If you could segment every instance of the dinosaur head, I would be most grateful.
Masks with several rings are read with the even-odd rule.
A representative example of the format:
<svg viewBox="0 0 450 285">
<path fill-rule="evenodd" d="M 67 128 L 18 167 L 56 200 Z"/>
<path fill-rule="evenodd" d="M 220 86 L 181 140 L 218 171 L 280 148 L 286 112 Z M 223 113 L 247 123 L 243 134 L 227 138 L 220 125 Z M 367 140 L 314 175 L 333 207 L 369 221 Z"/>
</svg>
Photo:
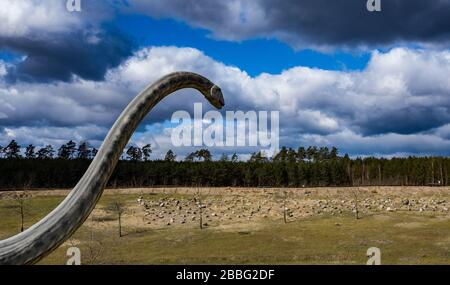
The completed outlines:
<svg viewBox="0 0 450 285">
<path fill-rule="evenodd" d="M 209 91 L 209 94 L 205 94 L 206 99 L 215 107 L 218 109 L 220 109 L 225 105 L 223 95 L 221 89 L 217 85 L 213 85 Z"/>
</svg>

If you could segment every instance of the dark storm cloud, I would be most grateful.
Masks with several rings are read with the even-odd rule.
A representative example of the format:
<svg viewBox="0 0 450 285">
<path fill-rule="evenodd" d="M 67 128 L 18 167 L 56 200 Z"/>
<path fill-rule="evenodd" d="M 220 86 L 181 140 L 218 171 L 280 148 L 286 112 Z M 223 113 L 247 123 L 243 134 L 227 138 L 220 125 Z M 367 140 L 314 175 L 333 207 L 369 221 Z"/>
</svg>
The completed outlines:
<svg viewBox="0 0 450 285">
<path fill-rule="evenodd" d="M 434 105 L 435 106 L 420 106 L 402 107 L 394 111 L 388 112 L 371 112 L 367 117 L 362 120 L 355 120 L 356 127 L 363 135 L 373 135 L 390 133 L 405 134 L 414 134 L 440 127 L 450 122 L 450 112 L 445 108 Z"/>
<path fill-rule="evenodd" d="M 133 47 L 132 42 L 119 32 L 112 30 L 103 30 L 99 34 L 89 35 L 84 31 L 70 32 L 72 33 L 46 35 L 32 38 L 29 37 L 25 38 L 18 37 L 0 38 L 0 48 L 6 48 L 25 55 L 26 59 L 10 69 L 7 80 L 11 81 L 46 82 L 55 80 L 68 81 L 75 75 L 83 79 L 96 80 L 103 80 L 104 76 L 108 69 L 118 66 L 122 61 L 132 55 Z"/>
<path fill-rule="evenodd" d="M 19 55 L 24 60 L 15 60 L 13 65 L 8 66 L 8 75 L 6 80 L 11 83 L 16 81 L 35 82 L 70 81 L 74 75 L 84 79 L 99 81 L 104 79 L 104 76 L 108 69 L 118 66 L 125 59 L 132 55 L 135 46 L 128 36 L 115 29 L 113 20 L 116 13 L 114 3 L 118 1 L 82 1 L 82 11 L 70 13 L 66 8 L 66 0 L 56 0 L 38 1 L 34 0 L 21 3 L 15 2 L 6 3 L 10 9 L 2 14 L 4 23 L 0 28 L 0 52 L 8 51 Z"/>
<path fill-rule="evenodd" d="M 366 0 L 349 0 L 339 1 L 317 0 L 283 1 L 269 1 L 265 0 L 262 5 L 267 14 L 274 31 L 287 32 L 294 37 L 293 41 L 305 39 L 319 44 L 368 45 L 389 44 L 398 41 L 429 42 L 439 41 L 447 38 L 450 34 L 450 1 L 396 0 L 382 0 L 382 12 L 370 12 L 365 9 Z"/>
<path fill-rule="evenodd" d="M 446 43 L 450 35 L 450 0 L 433 1 L 415 0 L 382 0 L 382 12 L 369 12 L 366 8 L 367 0 L 294 0 L 274 1 L 270 0 L 250 1 L 212 1 L 203 0 L 192 3 L 180 0 L 156 1 L 129 0 L 136 7 L 136 11 L 158 17 L 174 17 L 184 20 L 193 25 L 211 30 L 216 37 L 237 40 L 258 37 L 276 37 L 296 47 L 325 46 L 377 46 L 394 44 L 400 42 L 429 43 Z"/>
</svg>

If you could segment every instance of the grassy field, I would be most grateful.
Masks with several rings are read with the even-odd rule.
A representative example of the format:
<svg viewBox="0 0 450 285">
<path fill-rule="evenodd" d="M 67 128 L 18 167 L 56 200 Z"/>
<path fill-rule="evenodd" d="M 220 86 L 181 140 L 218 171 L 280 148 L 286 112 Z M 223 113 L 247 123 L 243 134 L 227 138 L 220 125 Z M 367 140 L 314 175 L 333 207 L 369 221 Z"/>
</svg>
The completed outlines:
<svg viewBox="0 0 450 285">
<path fill-rule="evenodd" d="M 119 194 L 116 192 L 103 196 L 90 218 L 74 235 L 59 248 L 41 261 L 40 264 L 66 264 L 66 249 L 71 246 L 80 247 L 82 264 L 365 264 L 367 260 L 366 252 L 369 247 L 380 247 L 382 264 L 450 264 L 450 213 L 407 211 L 363 213 L 357 221 L 352 212 L 343 212 L 338 215 L 321 214 L 295 218 L 291 218 L 284 224 L 282 212 L 263 219 L 215 222 L 202 229 L 195 223 L 174 226 L 158 225 L 148 226 L 142 213 L 136 205 L 136 200 L 143 194 L 135 193 Z M 50 195 L 37 195 L 25 201 L 25 227 L 29 227 L 57 206 L 64 197 L 60 193 Z M 16 234 L 20 229 L 20 216 L 17 211 L 17 202 L 12 199 L 0 199 L 0 239 Z M 125 205 L 123 236 L 118 237 L 117 218 L 110 205 L 118 200 Z M 170 194 L 159 193 L 145 196 L 147 200 L 159 201 L 168 197 L 176 199 L 189 199 L 188 194 Z M 448 197 L 448 193 L 444 193 L 440 197 Z M 216 194 L 212 194 L 215 198 L 220 199 Z M 202 198 L 207 199 L 206 193 Z"/>
</svg>

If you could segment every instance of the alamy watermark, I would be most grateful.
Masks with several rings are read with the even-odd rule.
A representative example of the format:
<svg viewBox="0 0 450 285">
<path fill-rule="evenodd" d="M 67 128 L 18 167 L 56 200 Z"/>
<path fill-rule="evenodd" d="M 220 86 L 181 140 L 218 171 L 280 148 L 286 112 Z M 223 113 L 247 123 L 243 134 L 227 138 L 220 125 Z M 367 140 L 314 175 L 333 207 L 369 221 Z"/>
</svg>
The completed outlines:
<svg viewBox="0 0 450 285">
<path fill-rule="evenodd" d="M 172 144 L 176 147 L 196 146 L 219 147 L 257 147 L 271 155 L 279 151 L 279 111 L 246 111 L 227 111 L 225 117 L 219 112 L 214 110 L 206 112 L 203 116 L 202 103 L 194 103 L 194 118 L 186 111 L 178 111 L 174 112 L 171 119 L 171 124 L 179 124 L 172 129 L 171 138 Z"/>
<path fill-rule="evenodd" d="M 66 265 L 81 265 L 81 252 L 79 248 L 77 247 L 69 247 L 67 250 L 66 254 L 69 258 L 66 263 Z"/>
<path fill-rule="evenodd" d="M 381 10 L 381 0 L 368 0 L 366 6 L 368 11 L 371 12 L 380 12 Z"/>
<path fill-rule="evenodd" d="M 67 11 L 72 12 L 81 12 L 81 0 L 67 0 L 66 5 L 66 7 Z"/>
<path fill-rule="evenodd" d="M 367 251 L 367 255 L 369 258 L 366 264 L 369 265 L 381 265 L 381 251 L 379 248 L 375 247 L 370 247 Z"/>
</svg>

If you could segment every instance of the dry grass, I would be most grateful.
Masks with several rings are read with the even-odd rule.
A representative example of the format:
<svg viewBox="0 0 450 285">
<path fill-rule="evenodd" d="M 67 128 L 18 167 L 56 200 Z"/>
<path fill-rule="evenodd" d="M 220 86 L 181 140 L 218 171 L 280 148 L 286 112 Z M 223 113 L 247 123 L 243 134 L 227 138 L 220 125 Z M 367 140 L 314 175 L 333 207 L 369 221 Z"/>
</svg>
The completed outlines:
<svg viewBox="0 0 450 285">
<path fill-rule="evenodd" d="M 72 237 L 53 253 L 41 261 L 42 264 L 64 264 L 67 259 L 65 252 L 69 246 L 79 246 L 82 253 L 82 263 L 89 264 L 364 264 L 367 259 L 365 255 L 367 249 L 373 246 L 381 248 L 383 264 L 450 264 L 450 213 L 442 210 L 450 204 L 450 188 L 407 187 L 365 187 L 359 189 L 361 201 L 367 200 L 367 204 L 374 203 L 370 208 L 362 208 L 361 219 L 355 220 L 351 208 L 352 203 L 349 188 L 277 189 L 237 188 L 187 188 L 125 189 L 107 190 L 88 220 Z M 33 197 L 27 201 L 25 226 L 29 227 L 53 209 L 67 194 L 65 190 L 33 191 Z M 10 193 L 1 193 L 0 208 L 0 239 L 17 233 L 20 221 L 12 208 Z M 203 213 L 210 216 L 207 227 L 201 230 L 195 220 L 181 224 L 178 219 L 190 204 L 194 210 L 193 196 L 200 198 L 203 204 L 210 203 Z M 117 234 L 117 221 L 115 215 L 108 210 L 108 205 L 116 201 L 124 203 L 127 207 L 123 217 L 124 237 L 119 238 Z M 285 225 L 280 207 L 283 190 L 288 192 L 288 205 L 293 211 Z M 261 211 L 271 206 L 272 212 L 265 217 L 259 212 L 249 217 L 248 213 L 255 210 L 256 205 L 261 205 Z M 387 201 L 396 211 L 379 210 L 377 205 Z M 233 217 L 229 219 L 222 216 L 213 218 L 210 213 L 222 211 Z M 141 195 L 150 206 L 147 210 L 136 202 Z M 163 219 L 151 220 L 163 208 L 166 212 Z M 184 205 L 181 211 L 175 210 L 174 200 Z M 411 200 L 410 210 L 402 204 L 405 199 Z M 176 217 L 175 222 L 168 227 L 167 220 L 171 217 Z M 417 211 L 424 203 L 431 205 L 423 211 Z M 168 206 L 162 207 L 158 205 L 160 201 L 167 201 Z M 340 214 L 334 207 L 342 207 Z"/>
</svg>

